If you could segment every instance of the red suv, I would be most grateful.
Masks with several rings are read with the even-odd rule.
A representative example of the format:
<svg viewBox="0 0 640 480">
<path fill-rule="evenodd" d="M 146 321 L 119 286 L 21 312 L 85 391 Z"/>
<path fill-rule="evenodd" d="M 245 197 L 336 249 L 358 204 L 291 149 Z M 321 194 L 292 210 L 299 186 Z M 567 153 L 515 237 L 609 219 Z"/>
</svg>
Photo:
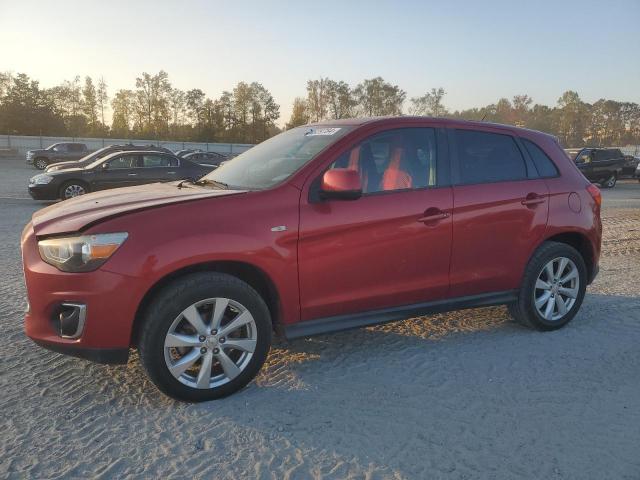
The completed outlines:
<svg viewBox="0 0 640 480">
<path fill-rule="evenodd" d="M 543 331 L 560 328 L 575 316 L 598 269 L 601 240 L 600 193 L 564 154 L 554 137 L 538 132 L 498 125 L 439 119 L 401 117 L 328 122 L 291 129 L 253 148 L 193 183 L 185 181 L 123 188 L 78 197 L 36 212 L 22 234 L 23 263 L 30 306 L 25 319 L 27 335 L 40 345 L 64 353 L 106 363 L 126 363 L 130 347 L 138 348 L 143 366 L 159 389 L 173 397 L 194 401 L 213 399 L 238 391 L 256 375 L 268 355 L 273 331 L 290 339 L 456 309 L 506 304 L 515 320 Z"/>
</svg>

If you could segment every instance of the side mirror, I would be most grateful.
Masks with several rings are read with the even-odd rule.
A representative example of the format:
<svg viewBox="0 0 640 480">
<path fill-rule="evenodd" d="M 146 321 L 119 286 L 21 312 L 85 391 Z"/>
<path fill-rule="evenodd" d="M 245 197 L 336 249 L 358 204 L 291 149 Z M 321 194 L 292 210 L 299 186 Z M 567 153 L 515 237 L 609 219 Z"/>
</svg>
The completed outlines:
<svg viewBox="0 0 640 480">
<path fill-rule="evenodd" d="M 362 186 L 360 176 L 356 170 L 339 168 L 326 171 L 323 176 L 320 189 L 320 197 L 324 199 L 349 200 L 356 200 L 362 196 Z"/>
<path fill-rule="evenodd" d="M 104 162 L 106 163 L 103 163 L 101 167 L 102 167 L 103 170 L 106 170 L 110 167 L 109 166 L 108 162 Z"/>
</svg>

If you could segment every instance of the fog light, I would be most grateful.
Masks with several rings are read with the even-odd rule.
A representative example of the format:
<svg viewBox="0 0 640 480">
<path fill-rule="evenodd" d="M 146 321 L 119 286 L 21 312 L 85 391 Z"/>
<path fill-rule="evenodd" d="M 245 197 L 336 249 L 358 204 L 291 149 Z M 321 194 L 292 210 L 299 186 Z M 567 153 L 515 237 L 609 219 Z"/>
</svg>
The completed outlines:
<svg viewBox="0 0 640 480">
<path fill-rule="evenodd" d="M 83 331 L 86 315 L 86 305 L 74 303 L 63 303 L 58 311 L 57 320 L 59 334 L 62 338 L 73 339 L 80 337 Z"/>
</svg>

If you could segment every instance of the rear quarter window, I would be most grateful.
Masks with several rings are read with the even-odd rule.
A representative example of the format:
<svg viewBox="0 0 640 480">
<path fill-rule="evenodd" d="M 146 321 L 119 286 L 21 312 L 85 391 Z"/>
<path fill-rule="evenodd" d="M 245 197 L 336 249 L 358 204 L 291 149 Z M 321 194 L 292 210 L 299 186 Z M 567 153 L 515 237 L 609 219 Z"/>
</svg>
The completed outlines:
<svg viewBox="0 0 640 480">
<path fill-rule="evenodd" d="M 530 140 L 522 139 L 522 141 L 533 161 L 540 177 L 554 177 L 558 175 L 558 171 L 557 168 L 553 162 L 548 156 L 540 147 Z"/>
</svg>

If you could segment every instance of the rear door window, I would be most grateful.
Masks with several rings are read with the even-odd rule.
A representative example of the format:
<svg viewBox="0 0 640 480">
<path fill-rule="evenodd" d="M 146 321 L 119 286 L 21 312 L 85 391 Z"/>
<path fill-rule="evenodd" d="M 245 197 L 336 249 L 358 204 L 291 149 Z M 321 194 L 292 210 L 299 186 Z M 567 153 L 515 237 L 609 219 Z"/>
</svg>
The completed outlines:
<svg viewBox="0 0 640 480">
<path fill-rule="evenodd" d="M 142 160 L 142 166 L 146 168 L 161 167 L 177 167 L 177 161 L 175 158 L 162 155 L 150 155 L 144 154 Z"/>
<path fill-rule="evenodd" d="M 554 163 L 540 147 L 533 142 L 522 138 L 522 141 L 533 161 L 540 177 L 554 177 L 558 175 L 558 171 Z"/>
<path fill-rule="evenodd" d="M 457 154 L 459 174 L 459 183 L 464 184 L 475 184 L 522 180 L 527 178 L 527 171 L 524 158 L 514 139 L 509 135 L 471 130 L 461 130 L 455 130 L 454 148 Z"/>
<path fill-rule="evenodd" d="M 608 159 L 608 152 L 604 150 L 597 150 L 593 151 L 593 160 L 596 161 L 603 161 Z"/>
<path fill-rule="evenodd" d="M 129 156 L 124 156 L 113 159 L 108 162 L 109 169 L 123 169 L 136 168 L 138 165 L 138 155 L 127 155 Z"/>
</svg>

